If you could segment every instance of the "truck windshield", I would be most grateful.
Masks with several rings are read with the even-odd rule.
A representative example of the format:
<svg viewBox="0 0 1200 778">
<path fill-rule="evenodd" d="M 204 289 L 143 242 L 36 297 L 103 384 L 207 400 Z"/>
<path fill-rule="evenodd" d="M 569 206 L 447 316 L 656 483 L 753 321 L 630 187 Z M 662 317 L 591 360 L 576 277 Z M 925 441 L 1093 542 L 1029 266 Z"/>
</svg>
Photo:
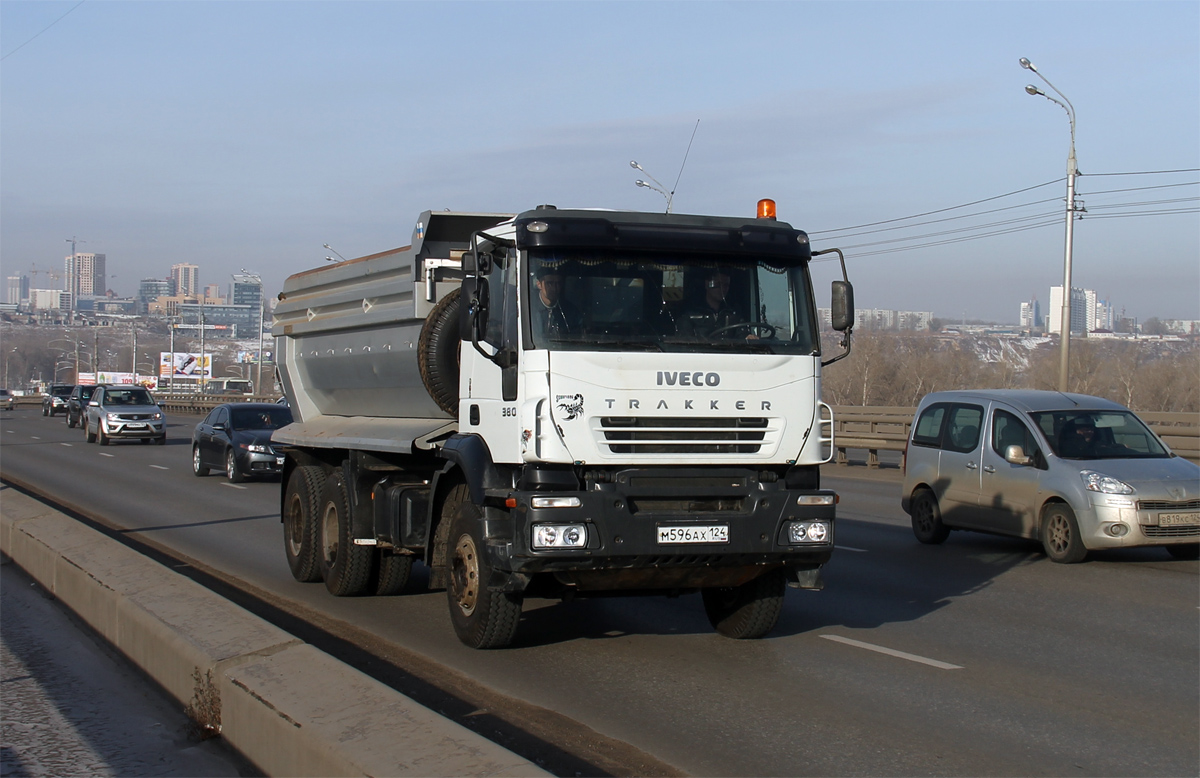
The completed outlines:
<svg viewBox="0 0 1200 778">
<path fill-rule="evenodd" d="M 629 252 L 532 249 L 529 253 L 527 282 L 524 293 L 528 311 L 525 339 L 532 347 L 556 350 L 626 350 L 800 354 L 820 353 L 808 267 L 709 255 L 689 256 L 655 252 L 652 256 Z"/>
</svg>

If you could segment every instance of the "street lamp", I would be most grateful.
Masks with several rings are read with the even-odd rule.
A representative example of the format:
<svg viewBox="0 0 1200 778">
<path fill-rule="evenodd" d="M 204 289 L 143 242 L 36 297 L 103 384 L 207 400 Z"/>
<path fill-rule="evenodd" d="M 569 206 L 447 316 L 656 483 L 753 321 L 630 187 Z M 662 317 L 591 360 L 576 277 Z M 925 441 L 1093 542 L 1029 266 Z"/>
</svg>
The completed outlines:
<svg viewBox="0 0 1200 778">
<path fill-rule="evenodd" d="M 1024 90 L 1032 96 L 1042 96 L 1062 107 L 1068 116 L 1070 125 L 1070 145 L 1067 166 L 1067 189 L 1063 294 L 1061 316 L 1059 391 L 1068 392 L 1069 359 L 1069 349 L 1071 322 L 1071 285 L 1074 212 L 1081 210 L 1075 206 L 1075 180 L 1078 173 L 1075 151 L 1075 130 L 1076 124 L 1074 108 L 1067 97 L 1043 76 L 1032 62 L 1026 58 L 1021 58 L 1019 62 L 1022 67 L 1034 73 L 1062 98 L 1061 102 L 1033 85 L 1027 85 Z"/>
<path fill-rule="evenodd" d="M 324 243 L 323 247 L 337 255 L 338 259 L 335 260 L 332 256 L 325 256 L 326 261 L 337 262 L 342 262 L 347 261 L 346 258 L 334 249 L 328 243 Z"/>
<path fill-rule="evenodd" d="M 4 386 L 9 388 L 9 359 L 11 355 L 19 350 L 17 347 L 13 347 L 6 351 L 5 350 L 4 373 Z"/>
<path fill-rule="evenodd" d="M 642 188 L 647 188 L 658 192 L 663 195 L 667 202 L 666 213 L 671 213 L 673 194 L 666 191 L 664 186 L 652 176 L 636 161 L 630 161 L 631 168 L 638 170 L 645 174 L 653 183 L 652 184 L 640 179 L 635 181 L 635 185 Z"/>
</svg>

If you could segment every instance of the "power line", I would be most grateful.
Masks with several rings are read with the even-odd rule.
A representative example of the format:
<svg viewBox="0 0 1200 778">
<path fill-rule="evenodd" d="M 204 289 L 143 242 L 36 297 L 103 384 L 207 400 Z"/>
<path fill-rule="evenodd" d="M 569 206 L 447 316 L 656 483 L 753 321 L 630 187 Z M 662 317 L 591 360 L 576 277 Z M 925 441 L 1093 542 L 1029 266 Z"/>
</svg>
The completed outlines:
<svg viewBox="0 0 1200 778">
<path fill-rule="evenodd" d="M 1196 169 L 1182 169 L 1176 170 L 1154 171 L 1119 172 L 1109 173 L 1090 173 L 1086 175 L 1089 177 L 1112 176 L 1147 175 L 1167 174 L 1193 172 L 1200 172 L 1200 168 Z M 1081 176 L 1085 174 L 1080 173 Z"/>
<path fill-rule="evenodd" d="M 0 62 L 26 46 L 59 22 L 83 4 L 87 0 L 80 0 L 78 3 L 49 25 L 16 48 L 1 57 Z"/>
</svg>

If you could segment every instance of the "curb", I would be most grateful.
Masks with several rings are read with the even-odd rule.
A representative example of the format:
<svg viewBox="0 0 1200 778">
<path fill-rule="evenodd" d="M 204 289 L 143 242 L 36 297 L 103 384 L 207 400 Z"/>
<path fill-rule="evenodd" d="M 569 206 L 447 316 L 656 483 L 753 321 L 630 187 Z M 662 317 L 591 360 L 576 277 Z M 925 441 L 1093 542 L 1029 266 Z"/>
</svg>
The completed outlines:
<svg viewBox="0 0 1200 778">
<path fill-rule="evenodd" d="M 200 724 L 217 729 L 228 742 L 269 776 L 542 776 L 550 774 L 508 750 L 447 719 L 231 603 L 203 587 L 18 491 L 5 487 L 0 505 L 0 550 L 182 703 Z"/>
</svg>

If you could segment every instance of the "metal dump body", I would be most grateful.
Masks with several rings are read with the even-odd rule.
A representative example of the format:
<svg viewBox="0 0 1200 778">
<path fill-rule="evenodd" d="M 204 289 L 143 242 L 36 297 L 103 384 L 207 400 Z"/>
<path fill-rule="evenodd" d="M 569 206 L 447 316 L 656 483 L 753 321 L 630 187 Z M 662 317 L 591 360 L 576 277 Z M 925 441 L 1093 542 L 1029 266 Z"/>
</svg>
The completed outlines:
<svg viewBox="0 0 1200 778">
<path fill-rule="evenodd" d="M 421 215 L 409 246 L 297 273 L 287 279 L 274 312 L 273 333 L 282 383 L 297 422 L 275 433 L 274 440 L 287 444 L 361 448 L 365 450 L 408 451 L 414 442 L 456 422 L 429 397 L 418 369 L 418 341 L 427 316 L 438 301 L 461 284 L 461 255 L 469 249 L 472 234 L 512 218 L 505 214 L 475 214 L 427 211 Z"/>
</svg>

